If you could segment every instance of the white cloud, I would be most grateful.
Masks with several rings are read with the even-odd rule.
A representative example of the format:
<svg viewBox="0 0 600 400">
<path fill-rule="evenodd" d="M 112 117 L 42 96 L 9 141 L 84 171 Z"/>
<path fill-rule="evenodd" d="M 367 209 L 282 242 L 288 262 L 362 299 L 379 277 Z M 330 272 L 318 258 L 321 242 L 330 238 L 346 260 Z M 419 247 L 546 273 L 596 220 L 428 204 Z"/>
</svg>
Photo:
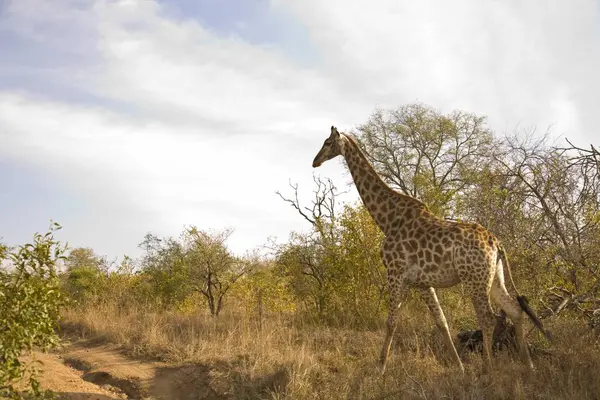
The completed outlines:
<svg viewBox="0 0 600 400">
<path fill-rule="evenodd" d="M 0 130 L 12 133 L 3 138 L 11 143 L 3 152 L 13 157 L 25 158 L 67 181 L 80 190 L 102 215 L 98 218 L 104 227 L 82 225 L 79 229 L 96 231 L 96 235 L 85 234 L 96 242 L 104 242 L 103 235 L 113 235 L 132 218 L 139 224 L 136 237 L 125 238 L 129 246 L 137 244 L 146 230 L 155 230 L 176 235 L 184 223 L 213 228 L 236 227 L 240 235 L 236 249 L 261 244 L 269 234 L 285 235 L 296 218 L 274 194 L 276 189 L 287 184 L 287 178 L 296 174 L 284 165 L 285 159 L 298 161 L 295 166 L 304 169 L 296 178 L 306 181 L 310 176 L 311 151 L 306 149 L 306 160 L 299 160 L 293 154 L 285 158 L 273 153 L 285 147 L 276 145 L 279 138 L 265 135 L 218 135 L 184 127 L 174 127 L 157 122 L 142 123 L 114 113 L 39 100 L 30 100 L 21 96 L 0 96 Z"/>
<path fill-rule="evenodd" d="M 433 0 L 410 2 L 384 0 L 368 3 L 334 0 L 325 2 L 316 0 L 273 0 L 274 6 L 292 9 L 309 28 L 314 42 L 319 46 L 327 61 L 326 66 L 332 77 L 341 74 L 348 94 L 355 97 L 359 94 L 387 106 L 417 99 L 444 109 L 460 108 L 490 116 L 491 122 L 500 129 L 512 129 L 518 122 L 537 125 L 543 130 L 552 123 L 556 132 L 582 137 L 576 128 L 591 129 L 590 120 L 583 116 L 577 118 L 587 121 L 587 126 L 571 126 L 572 110 L 580 110 L 591 117 L 600 103 L 594 95 L 600 88 L 600 81 L 592 71 L 600 69 L 600 10 L 595 0 L 559 1 L 481 1 L 467 0 L 448 2 Z"/>
<path fill-rule="evenodd" d="M 114 255 L 133 249 L 147 230 L 176 235 L 184 224 L 195 224 L 203 228 L 236 228 L 231 244 L 238 251 L 264 243 L 268 236 L 275 235 L 285 239 L 291 228 L 302 228 L 303 222 L 273 193 L 278 189 L 285 189 L 289 179 L 301 182 L 304 190 L 310 190 L 312 173 L 311 162 L 335 117 L 336 102 L 332 101 L 332 112 L 311 100 L 328 98 L 327 82 L 316 73 L 295 68 L 282 55 L 251 46 L 236 38 L 224 39 L 213 36 L 195 22 L 176 23 L 161 16 L 159 7 L 151 2 L 100 2 L 90 12 L 98 30 L 98 53 L 92 55 L 103 61 L 90 70 L 81 70 L 74 76 L 76 83 L 87 91 L 127 106 L 116 110 L 57 102 L 52 99 L 20 93 L 6 93 L 0 96 L 0 134 L 8 146 L 1 151 L 15 158 L 25 159 L 51 171 L 86 195 L 94 213 L 76 227 L 64 226 L 76 244 L 87 244 Z"/>
<path fill-rule="evenodd" d="M 459 2 L 426 1 L 418 2 L 381 1 L 368 3 L 356 1 L 272 1 L 272 6 L 303 21 L 321 58 L 312 69 L 298 66 L 276 47 L 257 47 L 236 36 L 220 37 L 193 20 L 171 20 L 156 1 L 143 0 L 82 2 L 67 0 L 54 3 L 51 13 L 40 0 L 18 0 L 0 24 L 59 51 L 65 43 L 86 61 L 62 68 L 56 77 L 62 84 L 104 99 L 100 104 L 62 102 L 50 93 L 0 91 L 0 154 L 32 163 L 64 180 L 86 197 L 91 213 L 65 227 L 65 233 L 74 244 L 89 245 L 110 256 L 133 252 L 145 231 L 176 235 L 185 223 L 207 228 L 236 227 L 231 244 L 238 251 L 264 243 L 267 236 L 277 235 L 284 240 L 290 230 L 305 227 L 305 222 L 273 193 L 278 189 L 286 190 L 288 179 L 299 182 L 307 198 L 312 187 L 311 161 L 333 123 L 344 130 L 364 121 L 376 106 L 394 106 L 418 100 L 446 110 L 457 107 L 489 116 L 494 128 L 501 131 L 519 124 L 555 125 L 555 132 L 579 138 L 592 131 L 600 82 L 594 71 L 600 66 L 598 12 L 592 1 L 526 3 L 466 0 Z M 347 180 L 340 163 L 328 163 L 318 171 L 342 186 Z M 58 35 L 36 35 L 40 22 Z"/>
</svg>

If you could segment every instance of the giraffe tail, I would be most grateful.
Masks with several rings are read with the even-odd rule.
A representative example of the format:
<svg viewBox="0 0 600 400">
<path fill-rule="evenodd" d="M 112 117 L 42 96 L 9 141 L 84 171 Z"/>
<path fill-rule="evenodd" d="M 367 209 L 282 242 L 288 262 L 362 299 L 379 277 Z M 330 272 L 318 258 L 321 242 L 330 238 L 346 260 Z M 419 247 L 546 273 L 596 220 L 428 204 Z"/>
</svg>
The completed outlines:
<svg viewBox="0 0 600 400">
<path fill-rule="evenodd" d="M 530 318 L 533 322 L 536 327 L 540 330 L 549 341 L 553 340 L 551 333 L 545 329 L 542 322 L 538 317 L 530 306 L 527 297 L 520 295 L 516 297 L 520 306 L 523 310 Z"/>
<path fill-rule="evenodd" d="M 552 341 L 552 336 L 550 332 L 544 328 L 542 321 L 539 318 L 529 304 L 527 297 L 519 294 L 513 279 L 509 263 L 504 248 L 500 245 L 498 248 L 498 256 L 506 270 L 511 285 L 513 289 L 517 296 L 517 300 L 521 308 L 528 316 L 532 321 L 537 328 L 541 331 L 548 340 Z"/>
</svg>

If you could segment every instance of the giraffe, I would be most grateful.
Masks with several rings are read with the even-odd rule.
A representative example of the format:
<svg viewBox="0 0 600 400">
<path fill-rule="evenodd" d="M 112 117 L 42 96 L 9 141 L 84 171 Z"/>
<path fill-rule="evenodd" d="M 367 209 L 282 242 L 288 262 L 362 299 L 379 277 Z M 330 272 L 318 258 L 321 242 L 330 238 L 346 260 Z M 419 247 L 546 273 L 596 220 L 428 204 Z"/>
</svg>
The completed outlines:
<svg viewBox="0 0 600 400">
<path fill-rule="evenodd" d="M 513 282 L 505 250 L 494 235 L 478 224 L 443 220 L 432 213 L 423 202 L 393 190 L 377 174 L 360 149 L 354 138 L 332 126 L 330 134 L 312 163 L 313 168 L 317 168 L 327 161 L 340 155 L 344 158 L 364 205 L 385 236 L 381 248 L 381 258 L 386 269 L 389 294 L 388 314 L 385 339 L 381 350 L 379 364 L 384 374 L 393 338 L 398 322 L 398 312 L 411 287 L 420 292 L 454 361 L 464 374 L 464 367 L 452 339 L 447 321 L 436 294 L 436 288 L 448 288 L 462 283 L 470 295 L 483 335 L 483 373 L 491 369 L 490 353 L 492 336 L 496 319 L 491 307 L 490 297 L 513 321 L 518 349 L 522 361 L 530 370 L 534 368 L 525 340 L 523 321 L 523 311 L 529 316 L 537 327 L 550 339 L 541 322 L 529 306 L 526 298 L 519 295 Z M 517 301 L 508 292 L 505 285 L 504 269 L 505 267 Z"/>
</svg>

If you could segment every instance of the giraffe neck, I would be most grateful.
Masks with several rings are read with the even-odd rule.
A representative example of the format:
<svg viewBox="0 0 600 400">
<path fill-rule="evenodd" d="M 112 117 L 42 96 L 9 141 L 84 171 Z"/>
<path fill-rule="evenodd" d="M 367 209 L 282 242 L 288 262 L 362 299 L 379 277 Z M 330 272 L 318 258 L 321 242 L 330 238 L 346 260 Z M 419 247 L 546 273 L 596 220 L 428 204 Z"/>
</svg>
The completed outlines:
<svg viewBox="0 0 600 400">
<path fill-rule="evenodd" d="M 342 134 L 345 139 L 345 144 L 342 149 L 342 154 L 346 161 L 348 167 L 363 203 L 376 223 L 385 234 L 394 226 L 406 220 L 414 218 L 422 214 L 426 207 L 423 203 L 416 199 L 399 193 L 395 191 L 386 184 L 376 172 L 356 143 L 352 137 Z"/>
</svg>

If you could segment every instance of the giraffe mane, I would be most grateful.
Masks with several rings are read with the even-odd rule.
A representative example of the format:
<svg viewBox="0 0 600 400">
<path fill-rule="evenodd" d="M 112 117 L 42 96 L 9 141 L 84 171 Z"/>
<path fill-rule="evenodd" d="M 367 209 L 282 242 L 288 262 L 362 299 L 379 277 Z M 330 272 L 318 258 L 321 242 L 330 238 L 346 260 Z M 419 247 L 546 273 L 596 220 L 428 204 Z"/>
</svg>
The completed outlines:
<svg viewBox="0 0 600 400">
<path fill-rule="evenodd" d="M 409 199 L 417 203 L 426 209 L 428 209 L 427 205 L 418 199 L 408 195 L 399 192 L 390 187 L 381 177 L 375 170 L 373 166 L 369 161 L 363 151 L 361 150 L 357 140 L 354 136 L 347 133 L 340 132 L 348 141 L 348 142 L 356 151 L 358 155 L 364 162 L 364 163 L 371 173 L 372 172 L 383 185 L 385 187 L 391 192 L 395 195 L 407 199 Z"/>
</svg>

